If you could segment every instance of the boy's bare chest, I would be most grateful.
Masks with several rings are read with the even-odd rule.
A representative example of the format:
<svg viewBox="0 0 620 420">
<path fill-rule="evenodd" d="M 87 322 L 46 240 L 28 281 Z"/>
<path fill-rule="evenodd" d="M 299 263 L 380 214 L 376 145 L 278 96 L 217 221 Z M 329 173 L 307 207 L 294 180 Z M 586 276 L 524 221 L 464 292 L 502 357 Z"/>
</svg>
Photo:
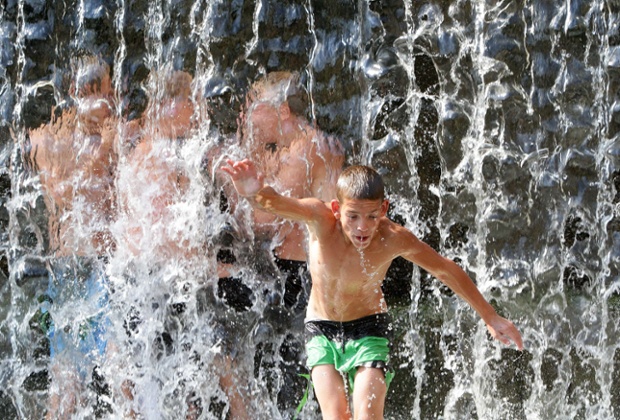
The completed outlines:
<svg viewBox="0 0 620 420">
<path fill-rule="evenodd" d="M 317 253 L 310 256 L 310 269 L 312 277 L 312 289 L 308 312 L 312 316 L 320 318 L 338 320 L 348 320 L 357 319 L 375 313 L 386 311 L 381 285 L 387 270 L 381 259 L 367 256 L 355 250 L 353 254 L 345 248 L 331 247 L 329 252 Z"/>
<path fill-rule="evenodd" d="M 272 175 L 267 177 L 272 184 L 276 185 L 280 190 L 285 191 L 293 197 L 302 198 L 309 196 L 311 183 L 317 181 L 313 179 L 311 168 L 311 162 L 309 162 L 306 151 L 302 149 L 294 151 L 284 149 L 279 152 L 271 155 L 270 158 L 266 159 L 267 173 Z"/>
<path fill-rule="evenodd" d="M 335 241 L 326 247 L 317 246 L 314 250 L 311 246 L 311 268 L 317 271 L 317 274 L 328 283 L 333 283 L 343 288 L 351 289 L 351 291 L 382 282 L 389 266 L 389 262 L 385 254 L 375 249 L 360 251 L 352 247 L 336 243 L 339 241 Z"/>
</svg>

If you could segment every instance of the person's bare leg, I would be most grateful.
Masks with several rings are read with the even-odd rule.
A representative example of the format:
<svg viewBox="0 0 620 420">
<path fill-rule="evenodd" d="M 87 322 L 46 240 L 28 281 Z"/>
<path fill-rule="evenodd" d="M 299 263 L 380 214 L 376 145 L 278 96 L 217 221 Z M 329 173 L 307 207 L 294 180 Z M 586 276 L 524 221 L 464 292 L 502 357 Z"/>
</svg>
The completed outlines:
<svg viewBox="0 0 620 420">
<path fill-rule="evenodd" d="M 227 396 L 229 401 L 231 418 L 241 420 L 250 419 L 246 407 L 248 400 L 240 391 L 240 385 L 237 377 L 233 371 L 234 363 L 230 357 L 226 356 L 218 364 L 219 365 L 220 384 Z"/>
<path fill-rule="evenodd" d="M 320 406 L 322 416 L 324 420 L 334 420 L 351 419 L 351 412 L 349 407 L 345 385 L 342 375 L 335 369 L 333 365 L 319 365 L 313 367 L 311 374 L 314 387 L 314 391 Z"/>
<path fill-rule="evenodd" d="M 127 379 L 122 382 L 121 387 L 121 393 L 126 400 L 130 405 L 129 410 L 124 413 L 124 418 L 130 419 L 134 419 L 138 416 L 136 414 L 133 407 L 134 399 L 134 393 L 135 385 L 133 381 Z"/>
<path fill-rule="evenodd" d="M 78 373 L 66 367 L 63 368 L 63 364 L 57 361 L 51 369 L 51 374 L 52 384 L 50 388 L 49 404 L 46 419 L 50 420 L 65 419 L 70 419 L 74 414 L 78 400 L 78 395 L 80 390 Z"/>
<path fill-rule="evenodd" d="M 355 377 L 355 383 L 353 395 L 353 407 L 354 417 L 356 420 L 367 419 L 372 419 L 376 420 L 383 419 L 383 415 L 387 388 L 383 370 L 378 368 L 359 367 Z"/>
</svg>

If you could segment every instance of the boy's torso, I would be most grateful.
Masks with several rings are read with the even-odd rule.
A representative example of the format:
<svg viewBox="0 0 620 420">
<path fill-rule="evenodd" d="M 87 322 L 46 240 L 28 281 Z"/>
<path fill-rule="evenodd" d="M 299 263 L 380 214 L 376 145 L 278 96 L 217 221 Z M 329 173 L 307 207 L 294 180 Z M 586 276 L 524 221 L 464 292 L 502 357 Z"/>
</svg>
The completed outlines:
<svg viewBox="0 0 620 420">
<path fill-rule="evenodd" d="M 66 256 L 75 254 L 91 256 L 104 254 L 113 244 L 109 226 L 113 213 L 114 194 L 113 188 L 114 178 L 113 173 L 116 163 L 116 156 L 112 146 L 115 137 L 110 125 L 99 124 L 97 132 L 84 131 L 88 127 L 80 126 L 77 109 L 71 108 L 53 122 L 30 133 L 33 150 L 31 157 L 36 163 L 45 195 L 46 205 L 50 213 L 49 219 L 50 229 L 50 248 L 57 256 Z"/>
<path fill-rule="evenodd" d="M 338 321 L 348 321 L 379 313 L 388 312 L 381 286 L 391 262 L 396 256 L 390 245 L 390 239 L 393 235 L 392 222 L 386 218 L 377 231 L 370 245 L 364 250 L 357 250 L 344 236 L 337 222 L 331 233 L 319 239 L 315 234 L 309 234 L 309 267 L 312 277 L 312 289 L 306 319 L 322 319 Z"/>
</svg>

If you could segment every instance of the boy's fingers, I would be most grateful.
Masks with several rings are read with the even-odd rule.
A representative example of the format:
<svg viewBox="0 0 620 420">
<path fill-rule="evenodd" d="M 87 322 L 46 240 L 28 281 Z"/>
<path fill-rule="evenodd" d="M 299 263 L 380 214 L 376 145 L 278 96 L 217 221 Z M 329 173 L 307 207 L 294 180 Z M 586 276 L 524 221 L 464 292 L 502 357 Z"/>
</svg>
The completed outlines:
<svg viewBox="0 0 620 420">
<path fill-rule="evenodd" d="M 519 350 L 523 350 L 524 348 L 521 336 L 520 337 L 520 333 L 519 335 L 517 335 L 516 339 L 512 340 L 514 341 L 516 345 Z"/>
<path fill-rule="evenodd" d="M 244 165 L 246 165 L 244 161 L 238 161 L 233 163 L 233 167 L 237 168 L 244 167 L 246 166 Z"/>
<path fill-rule="evenodd" d="M 227 173 L 234 179 L 235 179 L 239 176 L 239 172 L 238 167 L 232 166 L 233 165 L 229 166 L 223 166 L 222 165 L 221 170 Z"/>
<path fill-rule="evenodd" d="M 521 334 L 513 323 L 509 323 L 509 328 L 507 332 L 508 337 L 514 342 L 519 350 L 523 350 L 523 344 Z"/>
<path fill-rule="evenodd" d="M 500 337 L 502 337 L 505 344 L 510 345 L 513 341 L 519 350 L 523 350 L 523 346 L 522 339 L 520 334 L 514 325 L 511 325 L 511 328 L 504 333 L 500 333 Z"/>
<path fill-rule="evenodd" d="M 491 327 L 491 335 L 496 339 L 502 343 L 506 345 L 511 345 L 513 342 L 519 350 L 523 350 L 523 345 L 521 336 L 519 332 L 515 326 L 509 320 L 506 326 L 498 326 L 497 330 L 496 328 Z"/>
</svg>

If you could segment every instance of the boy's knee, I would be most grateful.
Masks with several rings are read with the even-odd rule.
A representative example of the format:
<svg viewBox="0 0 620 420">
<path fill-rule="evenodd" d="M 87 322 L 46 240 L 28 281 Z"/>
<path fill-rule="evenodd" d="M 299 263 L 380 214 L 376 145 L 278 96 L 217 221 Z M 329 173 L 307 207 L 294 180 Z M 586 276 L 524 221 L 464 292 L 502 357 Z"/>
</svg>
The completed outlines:
<svg viewBox="0 0 620 420">
<path fill-rule="evenodd" d="M 343 420 L 352 419 L 351 412 L 348 406 L 340 404 L 338 405 L 333 405 L 325 408 L 321 405 L 321 414 L 324 419 L 334 419 Z"/>
</svg>

